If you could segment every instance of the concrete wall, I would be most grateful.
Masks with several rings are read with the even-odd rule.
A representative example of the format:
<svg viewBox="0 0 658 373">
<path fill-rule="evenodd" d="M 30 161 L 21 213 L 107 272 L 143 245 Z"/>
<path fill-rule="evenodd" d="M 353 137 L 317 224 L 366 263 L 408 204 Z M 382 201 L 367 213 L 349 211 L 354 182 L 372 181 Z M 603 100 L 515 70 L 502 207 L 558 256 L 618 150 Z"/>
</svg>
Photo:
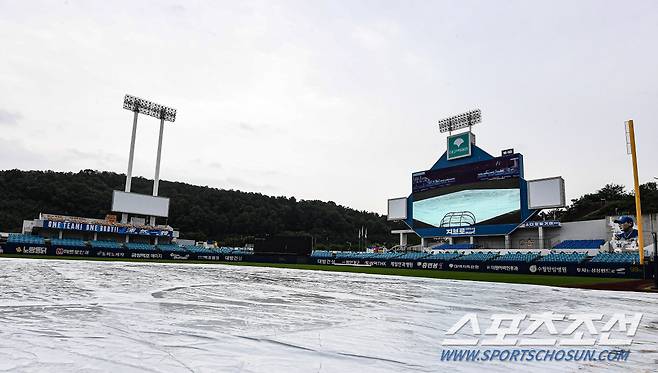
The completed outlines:
<svg viewBox="0 0 658 373">
<path fill-rule="evenodd" d="M 606 219 L 599 219 L 597 220 L 593 220 L 563 223 L 562 222 L 562 227 L 556 230 L 559 235 L 558 239 L 561 241 L 567 240 L 586 239 L 598 239 L 609 240 L 611 235 Z"/>
</svg>

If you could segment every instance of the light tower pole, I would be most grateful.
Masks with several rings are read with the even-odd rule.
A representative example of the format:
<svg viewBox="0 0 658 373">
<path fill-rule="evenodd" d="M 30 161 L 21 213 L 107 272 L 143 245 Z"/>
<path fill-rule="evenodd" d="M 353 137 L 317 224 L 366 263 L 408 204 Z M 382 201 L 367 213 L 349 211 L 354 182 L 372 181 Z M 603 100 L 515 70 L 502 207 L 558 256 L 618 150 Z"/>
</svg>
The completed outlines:
<svg viewBox="0 0 658 373">
<path fill-rule="evenodd" d="M 131 185 L 132 173 L 134 157 L 134 152 L 136 136 L 137 121 L 138 115 L 138 110 L 134 110 L 134 117 L 133 121 L 131 141 L 130 146 L 128 167 L 125 185 L 125 192 L 129 193 L 131 190 Z M 122 213 L 122 220 L 121 218 L 122 223 L 127 223 L 128 217 L 128 213 Z"/>
<path fill-rule="evenodd" d="M 164 121 L 175 122 L 176 116 L 176 109 L 168 107 L 130 95 L 126 95 L 124 99 L 123 108 L 134 112 L 134 116 L 128 169 L 126 181 L 125 192 L 130 192 L 131 188 L 131 183 L 136 133 L 137 119 L 139 113 L 148 115 L 160 119 L 159 137 L 158 144 L 154 182 L 153 189 L 153 196 L 158 196 L 162 145 L 164 128 Z M 128 214 L 122 213 L 122 222 L 127 224 Z M 155 217 L 151 215 L 149 224 L 155 225 Z"/>
<path fill-rule="evenodd" d="M 165 119 L 164 118 L 164 112 L 161 113 L 160 122 L 159 135 L 157 152 L 156 161 L 154 181 L 152 195 L 154 196 L 158 196 L 159 186 L 159 179 L 161 158 L 162 144 L 163 139 L 164 123 Z M 155 225 L 155 217 L 151 215 L 150 220 L 150 225 Z"/>
</svg>

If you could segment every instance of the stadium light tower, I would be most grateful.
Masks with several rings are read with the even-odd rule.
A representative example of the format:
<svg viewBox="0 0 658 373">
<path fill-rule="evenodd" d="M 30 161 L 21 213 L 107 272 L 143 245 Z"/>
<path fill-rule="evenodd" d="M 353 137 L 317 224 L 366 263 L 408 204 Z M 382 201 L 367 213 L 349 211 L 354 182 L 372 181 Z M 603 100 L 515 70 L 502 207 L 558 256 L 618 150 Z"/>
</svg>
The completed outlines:
<svg viewBox="0 0 658 373">
<path fill-rule="evenodd" d="M 481 122 L 481 109 L 476 109 L 465 113 L 446 118 L 438 121 L 439 126 L 441 134 L 448 131 L 450 135 L 452 131 L 464 128 L 469 126 L 469 132 L 471 126 L 477 123 Z"/>
<path fill-rule="evenodd" d="M 127 175 L 125 187 L 125 192 L 130 192 L 131 188 L 132 170 L 133 166 L 135 141 L 136 135 L 137 119 L 139 113 L 151 116 L 160 119 L 160 124 L 158 145 L 153 190 L 153 196 L 158 196 L 160 166 L 162 145 L 164 126 L 164 121 L 175 122 L 176 116 L 176 109 L 168 107 L 146 100 L 130 95 L 126 94 L 124 99 L 123 108 L 134 112 L 133 124 Z M 122 213 L 122 222 L 127 223 L 128 214 Z M 150 220 L 151 225 L 155 225 L 155 217 L 151 215 Z"/>
</svg>

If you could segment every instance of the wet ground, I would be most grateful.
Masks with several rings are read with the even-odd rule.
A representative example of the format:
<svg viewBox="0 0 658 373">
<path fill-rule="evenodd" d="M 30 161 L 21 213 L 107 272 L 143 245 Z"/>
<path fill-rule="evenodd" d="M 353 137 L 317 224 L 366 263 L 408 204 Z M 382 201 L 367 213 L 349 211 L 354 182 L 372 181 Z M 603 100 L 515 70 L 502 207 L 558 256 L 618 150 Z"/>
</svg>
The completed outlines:
<svg viewBox="0 0 658 373">
<path fill-rule="evenodd" d="M 138 372 L 145 371 L 186 372 L 397 372 L 417 371 L 488 372 L 531 371 L 656 371 L 658 364 L 658 294 L 555 288 L 550 287 L 267 268 L 211 265 L 0 259 L 0 370 L 39 372 L 86 371 Z M 441 352 L 447 348 L 441 344 L 447 330 L 466 313 L 478 313 L 484 333 L 492 313 L 539 313 L 548 311 L 563 313 L 604 313 L 606 319 L 615 313 L 644 313 L 632 345 L 629 360 L 624 362 L 535 362 L 531 363 L 491 362 L 441 362 Z M 533 337 L 548 333 L 541 328 Z"/>
</svg>

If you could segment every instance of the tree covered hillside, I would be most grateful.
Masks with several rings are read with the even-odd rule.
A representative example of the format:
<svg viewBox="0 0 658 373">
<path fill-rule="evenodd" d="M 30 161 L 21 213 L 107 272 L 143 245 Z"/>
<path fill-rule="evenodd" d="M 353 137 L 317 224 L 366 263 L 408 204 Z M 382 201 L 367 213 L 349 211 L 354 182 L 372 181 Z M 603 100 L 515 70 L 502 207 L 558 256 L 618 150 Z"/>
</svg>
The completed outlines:
<svg viewBox="0 0 658 373">
<path fill-rule="evenodd" d="M 318 245 L 337 245 L 357 248 L 359 227 L 364 226 L 368 228 L 368 241 L 393 244 L 398 238 L 390 234 L 391 226 L 382 215 L 347 208 L 331 202 L 267 196 L 259 193 L 251 193 L 198 186 L 178 182 L 160 181 L 159 195 L 171 198 L 169 224 L 181 231 L 181 237 L 200 240 L 211 239 L 227 244 L 242 244 L 251 240 L 253 236 L 269 234 L 308 233 L 316 238 Z M 7 170 L 0 173 L 0 231 L 20 231 L 23 220 L 36 218 L 39 212 L 98 218 L 102 218 L 110 212 L 112 190 L 124 190 L 125 175 L 111 172 L 84 170 L 77 173 Z M 132 192 L 151 194 L 153 181 L 135 176 L 132 181 Z"/>
<path fill-rule="evenodd" d="M 171 198 L 169 224 L 181 231 L 181 237 L 200 240 L 215 240 L 228 245 L 240 245 L 253 241 L 253 237 L 269 234 L 308 233 L 315 237 L 319 246 L 356 249 L 358 242 L 358 231 L 362 225 L 368 228 L 368 242 L 385 244 L 391 246 L 397 243 L 397 236 L 390 234 L 391 229 L 401 229 L 403 225 L 387 222 L 385 216 L 364 211 L 359 211 L 329 202 L 281 197 L 272 197 L 261 194 L 197 186 L 178 182 L 160 181 L 160 195 Z M 0 172 L 0 232 L 20 231 L 23 219 L 34 219 L 39 212 L 98 218 L 103 218 L 110 211 L 112 190 L 124 190 L 125 175 L 116 173 L 85 170 L 76 173 L 8 170 Z M 543 213 L 546 218 L 556 217 L 563 221 L 585 220 L 601 218 L 607 215 L 635 214 L 634 195 L 625 191 L 623 186 L 608 184 L 599 190 L 572 200 L 568 208 L 553 212 L 549 211 Z M 652 182 L 640 186 L 644 213 L 658 212 L 658 187 Z M 137 177 L 132 181 L 132 192 L 151 194 L 153 181 Z"/>
</svg>

